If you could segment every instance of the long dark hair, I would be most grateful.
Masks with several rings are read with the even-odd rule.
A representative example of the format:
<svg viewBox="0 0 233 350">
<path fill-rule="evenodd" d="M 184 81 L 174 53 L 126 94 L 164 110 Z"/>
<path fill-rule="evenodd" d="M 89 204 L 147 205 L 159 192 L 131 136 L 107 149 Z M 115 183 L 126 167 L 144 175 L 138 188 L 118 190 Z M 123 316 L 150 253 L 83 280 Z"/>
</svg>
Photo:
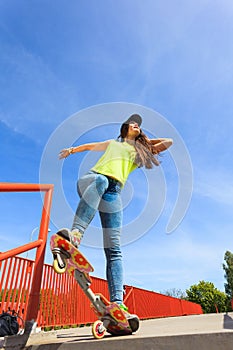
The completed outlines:
<svg viewBox="0 0 233 350">
<path fill-rule="evenodd" d="M 145 166 L 145 168 L 149 169 L 153 168 L 153 164 L 154 165 L 158 166 L 160 163 L 157 158 L 158 153 L 154 151 L 149 139 L 148 138 L 142 131 L 140 128 L 140 134 L 136 137 L 134 142 L 133 144 L 135 148 L 136 152 L 136 155 L 135 162 L 139 168 Z M 127 135 L 129 127 L 129 124 L 125 123 L 123 123 L 120 130 L 120 134 L 117 138 L 121 140 L 122 143 L 124 141 Z"/>
</svg>

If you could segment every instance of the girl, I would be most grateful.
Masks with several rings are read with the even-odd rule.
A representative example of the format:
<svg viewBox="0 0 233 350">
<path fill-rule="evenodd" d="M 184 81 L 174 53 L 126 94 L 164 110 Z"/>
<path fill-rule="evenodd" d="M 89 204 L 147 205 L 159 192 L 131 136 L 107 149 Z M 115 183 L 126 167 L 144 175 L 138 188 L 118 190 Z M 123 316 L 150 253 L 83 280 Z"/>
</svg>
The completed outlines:
<svg viewBox="0 0 233 350">
<path fill-rule="evenodd" d="M 121 190 L 131 172 L 138 167 L 144 166 L 148 169 L 159 165 L 157 155 L 171 146 L 173 141 L 170 138 L 150 139 L 144 134 L 140 128 L 142 121 L 141 115 L 133 114 L 122 124 L 118 140 L 109 140 L 101 142 L 90 143 L 65 149 L 60 152 L 59 157 L 61 159 L 77 152 L 90 151 L 104 151 L 103 155 L 89 172 L 78 180 L 78 192 L 80 197 L 80 201 L 77 208 L 72 227 L 71 232 L 64 233 L 75 246 L 78 247 L 82 238 L 84 232 L 93 218 L 97 210 L 99 211 L 103 233 L 104 248 L 106 259 L 106 273 L 110 297 L 110 301 L 118 303 L 123 310 L 127 311 L 127 307 L 123 303 L 123 279 L 122 256 L 120 242 L 120 237 L 122 221 Z"/>
</svg>

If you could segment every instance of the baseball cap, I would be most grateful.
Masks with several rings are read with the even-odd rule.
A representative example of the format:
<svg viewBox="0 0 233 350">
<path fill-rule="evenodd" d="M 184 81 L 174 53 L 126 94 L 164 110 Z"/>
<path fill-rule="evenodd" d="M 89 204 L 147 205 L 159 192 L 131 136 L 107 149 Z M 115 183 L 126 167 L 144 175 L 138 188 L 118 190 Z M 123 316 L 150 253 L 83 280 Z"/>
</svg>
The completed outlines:
<svg viewBox="0 0 233 350">
<path fill-rule="evenodd" d="M 126 124 L 130 124 L 131 122 L 135 122 L 139 125 L 137 126 L 141 126 L 142 120 L 141 116 L 138 114 L 133 114 L 123 123 Z"/>
</svg>

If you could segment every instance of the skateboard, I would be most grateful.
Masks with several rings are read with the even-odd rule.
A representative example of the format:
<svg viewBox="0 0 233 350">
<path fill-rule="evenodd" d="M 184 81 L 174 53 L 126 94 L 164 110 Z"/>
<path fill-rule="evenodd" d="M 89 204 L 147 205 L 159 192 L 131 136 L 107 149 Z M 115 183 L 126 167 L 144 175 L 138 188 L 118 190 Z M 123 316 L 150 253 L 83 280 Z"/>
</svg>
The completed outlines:
<svg viewBox="0 0 233 350">
<path fill-rule="evenodd" d="M 80 251 L 69 242 L 69 237 L 64 230 L 60 230 L 55 234 L 51 236 L 50 242 L 50 246 L 53 256 L 53 267 L 55 271 L 60 274 L 67 272 L 74 277 L 77 282 L 85 294 L 91 302 L 91 307 L 99 319 L 92 324 L 92 334 L 97 339 L 102 339 L 107 332 L 113 335 L 129 335 L 138 330 L 139 326 L 139 319 L 137 315 L 133 315 L 123 311 L 117 303 L 108 301 L 102 294 L 95 294 L 90 287 L 92 282 L 89 273 L 94 271 L 94 269 L 87 259 L 83 255 Z"/>
</svg>

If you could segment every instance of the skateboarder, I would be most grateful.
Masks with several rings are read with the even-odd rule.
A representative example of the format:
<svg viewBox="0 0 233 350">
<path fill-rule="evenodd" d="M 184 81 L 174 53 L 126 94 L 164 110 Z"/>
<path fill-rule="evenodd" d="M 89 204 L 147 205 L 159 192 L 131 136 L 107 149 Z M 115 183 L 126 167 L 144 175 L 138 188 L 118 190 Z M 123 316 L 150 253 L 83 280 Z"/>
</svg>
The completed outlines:
<svg viewBox="0 0 233 350">
<path fill-rule="evenodd" d="M 173 141 L 169 138 L 150 139 L 145 135 L 141 129 L 142 117 L 137 114 L 133 114 L 121 125 L 120 134 L 117 140 L 110 140 L 85 144 L 61 150 L 59 156 L 60 160 L 74 153 L 86 151 L 105 151 L 102 156 L 86 175 L 82 176 L 78 181 L 78 192 L 80 199 L 74 218 L 72 227 L 68 234 L 70 240 L 78 248 L 84 232 L 95 215 L 96 211 L 99 211 L 103 233 L 104 248 L 106 259 L 106 272 L 110 297 L 110 301 L 118 303 L 123 310 L 127 311 L 127 307 L 123 303 L 123 277 L 122 256 L 120 242 L 120 238 L 122 222 L 121 190 L 125 183 L 130 173 L 138 167 L 144 166 L 148 169 L 160 165 L 157 157 L 160 152 L 164 151 L 172 145 Z"/>
</svg>

